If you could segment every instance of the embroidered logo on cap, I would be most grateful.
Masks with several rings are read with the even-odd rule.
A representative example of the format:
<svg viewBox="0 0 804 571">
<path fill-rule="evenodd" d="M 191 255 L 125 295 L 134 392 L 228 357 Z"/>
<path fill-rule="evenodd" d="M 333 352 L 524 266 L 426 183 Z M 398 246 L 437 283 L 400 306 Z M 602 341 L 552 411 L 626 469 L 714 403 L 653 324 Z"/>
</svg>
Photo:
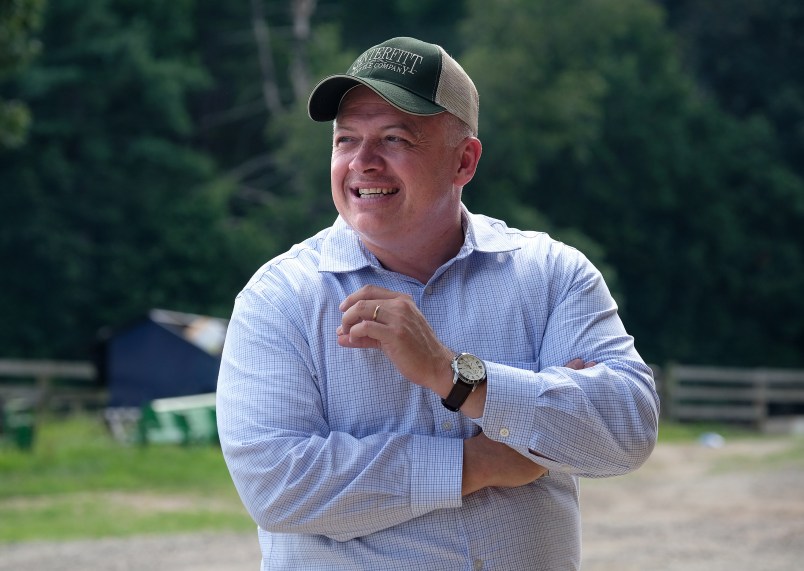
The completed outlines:
<svg viewBox="0 0 804 571">
<path fill-rule="evenodd" d="M 384 69 L 396 72 L 403 75 L 416 73 L 416 66 L 424 59 L 421 55 L 405 50 L 389 47 L 374 47 L 363 53 L 352 65 L 347 73 L 351 75 L 359 76 L 367 70 Z"/>
</svg>

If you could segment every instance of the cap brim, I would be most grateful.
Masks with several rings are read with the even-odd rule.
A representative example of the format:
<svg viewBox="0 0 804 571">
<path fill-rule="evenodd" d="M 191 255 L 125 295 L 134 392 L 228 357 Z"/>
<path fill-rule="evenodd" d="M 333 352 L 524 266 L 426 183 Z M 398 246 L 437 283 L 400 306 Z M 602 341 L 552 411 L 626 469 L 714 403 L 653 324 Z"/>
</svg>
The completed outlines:
<svg viewBox="0 0 804 571">
<path fill-rule="evenodd" d="M 433 115 L 446 111 L 444 107 L 438 105 L 394 84 L 369 78 L 359 78 L 348 75 L 332 75 L 319 82 L 313 90 L 308 100 L 308 114 L 314 121 L 329 121 L 335 119 L 342 99 L 348 91 L 357 85 L 364 85 L 368 87 L 393 106 L 405 112 L 418 115 Z"/>
</svg>

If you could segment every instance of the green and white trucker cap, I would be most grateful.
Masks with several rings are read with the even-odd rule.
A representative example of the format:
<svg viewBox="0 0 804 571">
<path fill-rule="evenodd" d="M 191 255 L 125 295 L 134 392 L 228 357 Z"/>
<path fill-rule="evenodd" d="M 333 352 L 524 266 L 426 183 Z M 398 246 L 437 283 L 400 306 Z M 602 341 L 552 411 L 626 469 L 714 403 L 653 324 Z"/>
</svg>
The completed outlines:
<svg viewBox="0 0 804 571">
<path fill-rule="evenodd" d="M 464 121 L 476 135 L 478 131 L 479 98 L 475 85 L 460 65 L 440 46 L 408 37 L 398 37 L 386 41 L 367 50 L 354 62 L 346 73 L 326 77 L 315 86 L 308 101 L 308 114 L 314 121 L 330 121 L 335 119 L 342 99 L 349 90 L 359 84 L 367 86 L 393 106 L 405 112 L 417 115 L 434 115 L 446 111 Z"/>
</svg>

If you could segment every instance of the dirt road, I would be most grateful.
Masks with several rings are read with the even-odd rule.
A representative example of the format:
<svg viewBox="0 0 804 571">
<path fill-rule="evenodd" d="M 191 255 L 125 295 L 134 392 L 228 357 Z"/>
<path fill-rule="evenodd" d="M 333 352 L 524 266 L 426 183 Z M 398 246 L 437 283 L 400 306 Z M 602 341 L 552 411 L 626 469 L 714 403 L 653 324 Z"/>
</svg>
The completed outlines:
<svg viewBox="0 0 804 571">
<path fill-rule="evenodd" d="M 584 520 L 584 571 L 796 571 L 804 569 L 804 450 L 799 441 L 788 440 L 727 443 L 722 448 L 712 449 L 694 445 L 661 445 L 642 469 L 625 477 L 582 483 L 582 508 Z"/>
<path fill-rule="evenodd" d="M 723 448 L 711 449 L 696 445 L 660 445 L 648 463 L 636 473 L 624 477 L 582 481 L 582 506 L 584 522 L 584 571 L 797 571 L 804 568 L 804 447 L 798 439 L 727 442 Z M 0 571 L 258 571 L 259 555 L 255 534 L 202 534 L 192 535 L 67 542 L 34 542 L 0 547 Z"/>
</svg>

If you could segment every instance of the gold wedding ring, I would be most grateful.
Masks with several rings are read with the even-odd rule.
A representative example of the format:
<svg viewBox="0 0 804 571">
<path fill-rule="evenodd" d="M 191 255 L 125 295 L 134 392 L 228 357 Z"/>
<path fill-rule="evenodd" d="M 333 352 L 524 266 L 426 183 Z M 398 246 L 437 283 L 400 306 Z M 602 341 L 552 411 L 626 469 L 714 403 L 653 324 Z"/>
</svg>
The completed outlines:
<svg viewBox="0 0 804 571">
<path fill-rule="evenodd" d="M 376 321 L 380 310 L 381 305 L 377 305 L 373 313 L 372 320 L 372 321 Z"/>
</svg>

